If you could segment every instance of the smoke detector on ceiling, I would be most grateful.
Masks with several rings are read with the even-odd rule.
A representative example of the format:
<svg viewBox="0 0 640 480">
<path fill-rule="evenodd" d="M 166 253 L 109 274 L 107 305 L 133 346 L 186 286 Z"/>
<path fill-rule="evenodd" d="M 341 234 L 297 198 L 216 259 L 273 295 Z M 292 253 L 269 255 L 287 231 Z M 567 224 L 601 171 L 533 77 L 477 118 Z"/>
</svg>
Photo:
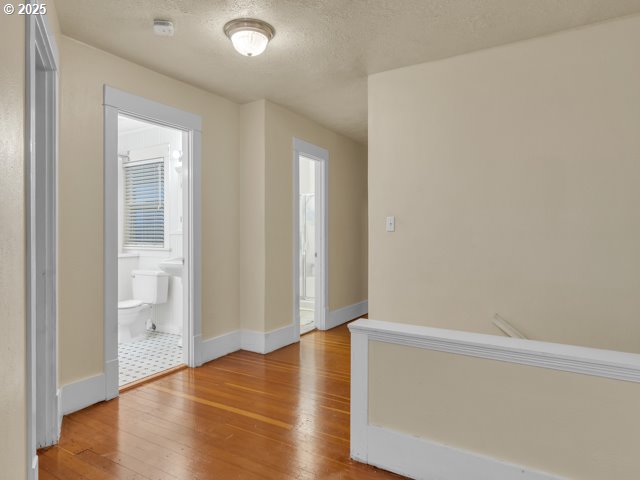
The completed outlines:
<svg viewBox="0 0 640 480">
<path fill-rule="evenodd" d="M 166 36 L 170 37 L 174 35 L 174 26 L 171 21 L 154 19 L 153 27 L 154 33 L 159 36 Z"/>
</svg>

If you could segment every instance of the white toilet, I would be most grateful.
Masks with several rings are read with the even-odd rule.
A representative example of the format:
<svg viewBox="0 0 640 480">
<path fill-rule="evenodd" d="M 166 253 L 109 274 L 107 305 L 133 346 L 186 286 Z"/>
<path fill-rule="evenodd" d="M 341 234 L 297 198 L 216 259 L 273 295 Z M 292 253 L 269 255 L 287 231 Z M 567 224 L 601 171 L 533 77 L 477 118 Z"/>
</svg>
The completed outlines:
<svg viewBox="0 0 640 480">
<path fill-rule="evenodd" d="M 118 343 L 125 343 L 132 342 L 144 338 L 147 320 L 151 318 L 152 305 L 165 303 L 167 299 L 169 275 L 163 271 L 141 270 L 134 270 L 132 273 L 133 299 L 118 302 Z"/>
</svg>

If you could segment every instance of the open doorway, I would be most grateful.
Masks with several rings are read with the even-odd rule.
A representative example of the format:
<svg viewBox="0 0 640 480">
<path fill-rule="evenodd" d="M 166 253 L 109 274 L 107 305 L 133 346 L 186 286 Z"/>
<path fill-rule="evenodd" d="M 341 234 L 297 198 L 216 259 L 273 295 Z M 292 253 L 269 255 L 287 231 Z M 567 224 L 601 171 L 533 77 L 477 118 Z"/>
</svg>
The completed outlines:
<svg viewBox="0 0 640 480">
<path fill-rule="evenodd" d="M 187 152 L 186 132 L 121 114 L 118 118 L 118 363 L 119 369 L 118 384 L 120 388 L 183 365 L 188 361 L 183 348 L 184 322 L 183 299 L 185 295 L 182 280 L 184 262 L 183 209 L 183 158 Z"/>
<path fill-rule="evenodd" d="M 299 202 L 299 240 L 299 255 L 300 273 L 299 277 L 300 305 L 300 334 L 304 334 L 316 328 L 315 302 L 316 283 L 318 271 L 317 259 L 318 255 L 316 233 L 320 231 L 316 226 L 316 204 L 318 197 L 316 193 L 316 176 L 317 161 L 301 155 L 299 159 L 300 165 L 299 173 L 300 177 L 299 183 L 300 187 Z"/>
<path fill-rule="evenodd" d="M 327 191 L 326 187 L 328 151 L 295 138 L 294 143 L 294 166 L 295 184 L 294 239 L 295 263 L 294 280 L 294 299 L 295 321 L 301 335 L 309 332 L 317 328 L 324 329 L 326 309 L 326 261 L 327 257 L 326 212 Z"/>
<path fill-rule="evenodd" d="M 120 389 L 184 364 L 192 368 L 199 365 L 201 275 L 200 270 L 200 193 L 201 117 L 187 112 L 106 86 L 104 93 L 104 166 L 105 184 L 104 221 L 104 348 L 105 396 L 107 400 L 118 396 Z"/>
</svg>

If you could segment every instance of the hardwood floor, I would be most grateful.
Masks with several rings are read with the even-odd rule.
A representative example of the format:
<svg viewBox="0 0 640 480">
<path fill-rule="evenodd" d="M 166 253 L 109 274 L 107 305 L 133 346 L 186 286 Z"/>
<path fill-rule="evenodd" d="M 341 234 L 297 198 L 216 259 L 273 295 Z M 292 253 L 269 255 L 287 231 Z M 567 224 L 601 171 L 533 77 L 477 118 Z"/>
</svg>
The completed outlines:
<svg viewBox="0 0 640 480">
<path fill-rule="evenodd" d="M 352 461 L 349 457 L 349 376 L 350 360 L 349 335 L 346 325 L 326 332 L 312 332 L 302 337 L 301 342 L 264 356 L 248 352 L 237 352 L 194 369 L 181 370 L 122 393 L 120 398 L 93 406 L 64 418 L 60 444 L 41 452 L 39 478 L 43 480 L 106 479 L 148 480 L 187 479 L 400 479 L 397 475 Z"/>
</svg>

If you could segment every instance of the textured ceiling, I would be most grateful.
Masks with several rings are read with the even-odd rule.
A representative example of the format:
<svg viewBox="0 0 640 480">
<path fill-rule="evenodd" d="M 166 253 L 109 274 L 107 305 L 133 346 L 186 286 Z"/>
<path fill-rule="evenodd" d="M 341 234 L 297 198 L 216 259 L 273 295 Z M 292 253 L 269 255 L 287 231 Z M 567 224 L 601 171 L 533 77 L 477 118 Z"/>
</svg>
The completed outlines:
<svg viewBox="0 0 640 480">
<path fill-rule="evenodd" d="M 640 0 L 261 0 L 58 0 L 57 7 L 62 30 L 64 34 L 157 71 L 242 103 L 265 98 L 286 106 L 332 129 L 364 143 L 367 137 L 367 111 L 366 78 L 368 74 L 433 60 L 547 34 L 624 15 L 640 12 Z M 247 58 L 236 53 L 221 29 L 227 21 L 239 17 L 257 17 L 270 23 L 276 28 L 276 35 L 265 53 L 259 57 Z M 152 23 L 154 18 L 169 19 L 175 23 L 175 37 L 169 38 L 153 36 Z"/>
</svg>

